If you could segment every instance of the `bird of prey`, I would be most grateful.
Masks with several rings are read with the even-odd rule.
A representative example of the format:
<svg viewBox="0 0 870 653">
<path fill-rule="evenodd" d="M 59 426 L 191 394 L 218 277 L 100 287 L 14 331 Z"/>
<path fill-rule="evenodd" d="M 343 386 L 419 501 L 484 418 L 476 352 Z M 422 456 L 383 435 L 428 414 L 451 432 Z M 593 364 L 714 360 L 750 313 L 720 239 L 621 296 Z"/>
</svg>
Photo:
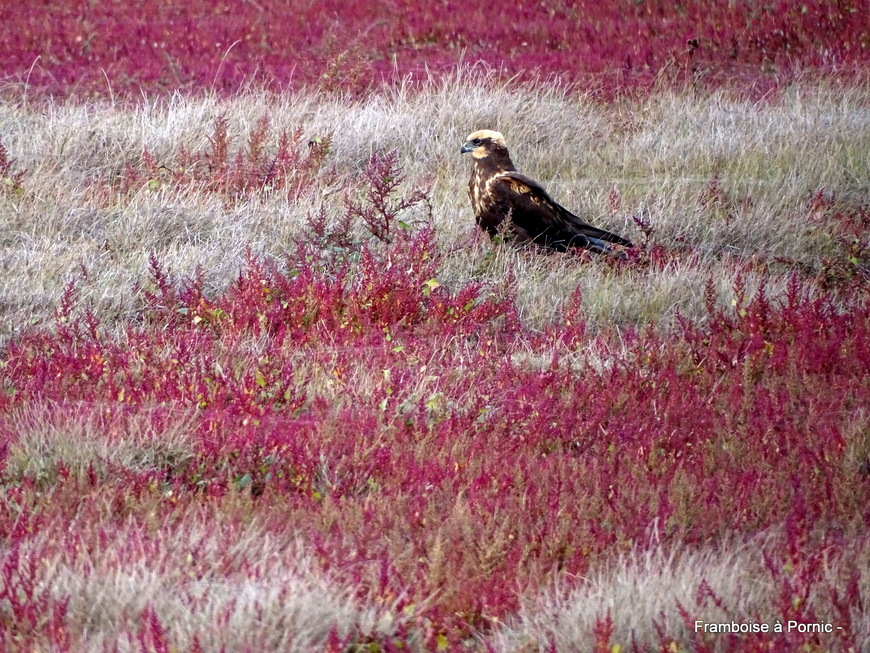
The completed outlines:
<svg viewBox="0 0 870 653">
<path fill-rule="evenodd" d="M 575 249 L 584 249 L 625 258 L 622 248 L 633 247 L 631 242 L 617 235 L 590 225 L 554 201 L 540 184 L 517 171 L 511 160 L 503 135 L 497 131 L 481 130 L 470 134 L 461 149 L 461 153 L 471 153 L 474 165 L 469 185 L 469 193 L 477 224 L 492 237 L 502 234 L 518 245 L 534 244 L 547 250 L 563 252 Z"/>
</svg>

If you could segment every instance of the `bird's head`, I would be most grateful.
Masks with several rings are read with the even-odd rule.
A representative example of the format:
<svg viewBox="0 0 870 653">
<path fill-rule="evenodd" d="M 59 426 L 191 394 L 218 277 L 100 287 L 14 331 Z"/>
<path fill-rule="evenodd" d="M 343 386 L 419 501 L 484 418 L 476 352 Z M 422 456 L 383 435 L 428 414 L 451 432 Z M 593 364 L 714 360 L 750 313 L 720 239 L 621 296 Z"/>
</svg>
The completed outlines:
<svg viewBox="0 0 870 653">
<path fill-rule="evenodd" d="M 461 153 L 471 152 L 473 157 L 476 159 L 486 158 L 495 152 L 502 151 L 507 154 L 506 144 L 504 137 L 500 132 L 489 130 L 478 130 L 469 135 L 461 149 Z"/>
</svg>

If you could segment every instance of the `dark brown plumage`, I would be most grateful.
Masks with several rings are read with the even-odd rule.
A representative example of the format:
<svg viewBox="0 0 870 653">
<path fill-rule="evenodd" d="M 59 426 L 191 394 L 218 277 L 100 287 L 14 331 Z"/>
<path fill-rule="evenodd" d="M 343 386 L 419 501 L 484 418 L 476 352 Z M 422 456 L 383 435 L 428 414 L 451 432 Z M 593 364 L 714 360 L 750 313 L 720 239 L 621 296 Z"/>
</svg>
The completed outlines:
<svg viewBox="0 0 870 653">
<path fill-rule="evenodd" d="M 493 237 L 502 232 L 518 245 L 533 244 L 552 250 L 564 252 L 573 249 L 583 249 L 624 257 L 622 248 L 633 247 L 631 242 L 617 235 L 585 223 L 578 217 L 554 201 L 540 184 L 517 171 L 511 160 L 502 133 L 481 129 L 469 135 L 461 150 L 462 154 L 470 151 L 475 162 L 468 188 L 477 224 Z"/>
</svg>

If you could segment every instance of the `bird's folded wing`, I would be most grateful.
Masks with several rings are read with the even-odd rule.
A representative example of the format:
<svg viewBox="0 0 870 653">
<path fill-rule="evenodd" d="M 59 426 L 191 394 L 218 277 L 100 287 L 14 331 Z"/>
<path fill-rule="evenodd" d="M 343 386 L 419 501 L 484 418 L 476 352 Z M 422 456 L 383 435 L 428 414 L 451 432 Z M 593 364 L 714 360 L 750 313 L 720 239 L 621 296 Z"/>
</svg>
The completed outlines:
<svg viewBox="0 0 870 653">
<path fill-rule="evenodd" d="M 521 173 L 512 171 L 499 174 L 492 182 L 491 191 L 497 201 L 511 207 L 514 221 L 520 223 L 529 231 L 564 232 L 565 236 L 571 235 L 584 236 L 597 240 L 618 244 L 627 247 L 633 247 L 631 242 L 615 234 L 592 226 L 584 222 L 577 216 L 554 201 L 540 184 Z M 532 222 L 539 224 L 528 224 Z"/>
</svg>

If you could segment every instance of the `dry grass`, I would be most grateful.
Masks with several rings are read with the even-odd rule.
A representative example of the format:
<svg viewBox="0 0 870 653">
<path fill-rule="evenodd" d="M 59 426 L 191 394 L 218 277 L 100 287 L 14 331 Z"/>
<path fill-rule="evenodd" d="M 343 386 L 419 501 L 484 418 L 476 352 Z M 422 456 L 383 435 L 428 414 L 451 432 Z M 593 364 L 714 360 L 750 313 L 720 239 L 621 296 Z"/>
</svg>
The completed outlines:
<svg viewBox="0 0 870 653">
<path fill-rule="evenodd" d="M 195 456 L 196 416 L 189 411 L 146 408 L 126 410 L 108 406 L 35 403 L 10 415 L 4 425 L 11 437 L 3 471 L 13 487 L 23 477 L 50 491 L 62 475 L 76 477 L 94 476 L 95 488 L 121 470 L 154 474 L 154 494 L 140 499 L 140 509 L 125 518 L 130 502 L 100 509 L 101 500 L 90 493 L 82 497 L 80 513 L 58 529 L 36 534 L 12 553 L 0 545 L 0 559 L 10 580 L 34 576 L 40 592 L 46 591 L 60 604 L 64 604 L 73 650 L 142 650 L 138 637 L 148 637 L 148 615 L 153 613 L 167 642 L 177 650 L 194 650 L 194 636 L 201 650 L 268 650 L 298 652 L 322 649 L 331 633 L 343 639 L 359 632 L 389 636 L 400 621 L 414 617 L 414 609 L 398 610 L 395 604 L 401 597 L 368 606 L 355 589 L 333 580 L 286 525 L 279 532 L 251 517 L 256 508 L 249 492 L 240 491 L 219 506 L 206 501 L 179 509 L 171 521 L 158 518 L 161 502 L 175 503 L 173 491 L 158 484 L 166 471 L 185 464 Z M 0 602 L 0 620 L 14 624 L 6 600 Z"/>
<path fill-rule="evenodd" d="M 47 588 L 59 601 L 67 600 L 67 619 L 76 626 L 72 634 L 73 650 L 143 650 L 135 635 L 147 630 L 147 615 L 152 612 L 165 629 L 164 637 L 175 650 L 191 650 L 195 636 L 202 650 L 263 650 L 295 652 L 322 650 L 332 628 L 340 638 L 355 632 L 390 634 L 398 620 L 412 613 L 395 612 L 395 605 L 363 608 L 350 590 L 340 587 L 324 574 L 299 542 L 275 538 L 253 523 L 236 524 L 206 510 L 191 510 L 178 523 L 157 529 L 133 519 L 98 536 L 94 534 L 107 525 L 71 523 L 66 553 L 53 546 L 51 556 L 44 553 L 42 538 L 34 538 L 29 545 L 40 560 L 40 573 Z"/>
<path fill-rule="evenodd" d="M 553 319 L 576 288 L 582 292 L 589 316 L 594 322 L 628 324 L 668 321 L 676 311 L 700 315 L 702 281 L 712 276 L 725 300 L 738 269 L 748 263 L 784 257 L 812 265 L 835 248 L 826 224 L 809 221 L 808 199 L 813 192 L 825 188 L 844 202 L 866 202 L 866 181 L 870 176 L 870 91 L 816 84 L 795 87 L 762 104 L 716 94 L 661 92 L 645 100 L 607 104 L 555 87 L 527 87 L 497 83 L 468 73 L 414 93 L 400 89 L 354 101 L 308 93 L 280 97 L 252 94 L 229 98 L 172 96 L 134 106 L 9 102 L 0 105 L 0 138 L 26 174 L 23 194 L 0 195 L 0 240 L 3 280 L 0 290 L 0 335 L 5 339 L 30 322 L 50 315 L 66 281 L 88 269 L 86 294 L 103 317 L 122 316 L 135 309 L 134 286 L 144 278 L 149 251 L 182 275 L 201 267 L 211 285 L 221 288 L 236 275 L 244 249 L 278 258 L 302 230 L 305 217 L 322 204 L 333 217 L 340 211 L 343 188 L 352 188 L 371 152 L 398 148 L 408 184 L 430 190 L 434 219 L 443 248 L 449 252 L 442 274 L 444 283 L 476 278 L 502 283 L 514 277 L 524 315 L 533 326 Z M 519 168 L 544 182 L 557 199 L 593 222 L 641 240 L 631 216 L 647 216 L 661 241 L 679 240 L 699 255 L 660 271 L 614 274 L 599 261 L 584 265 L 564 257 L 537 257 L 492 247 L 475 232 L 466 195 L 468 164 L 457 151 L 465 135 L 477 127 L 496 127 L 505 133 Z M 281 130 L 301 127 L 306 138 L 333 134 L 332 151 L 321 174 L 297 201 L 288 201 L 286 194 L 265 192 L 242 204 L 228 206 L 215 196 L 192 187 L 143 187 L 122 197 L 103 190 L 129 164 L 139 167 L 145 148 L 160 162 L 174 160 L 180 149 L 208 151 L 213 119 L 226 114 L 234 143 L 241 147 L 260 115 L 269 114 L 272 146 Z M 728 204 L 703 200 L 711 179 L 717 175 Z M 774 290 L 787 268 L 772 271 Z"/>
<path fill-rule="evenodd" d="M 194 412 L 180 409 L 160 413 L 152 408 L 123 412 L 111 407 L 88 406 L 79 411 L 68 405 L 60 406 L 34 404 L 8 417 L 8 428 L 18 436 L 9 446 L 4 472 L 12 478 L 28 477 L 44 482 L 54 481 L 61 463 L 70 473 L 79 476 L 91 471 L 103 477 L 109 466 L 144 472 L 174 467 L 195 456 L 191 437 L 196 427 Z"/>
<path fill-rule="evenodd" d="M 779 535 L 768 533 L 742 544 L 723 544 L 717 549 L 687 549 L 667 552 L 655 547 L 636 551 L 619 559 L 590 578 L 570 582 L 573 591 L 566 591 L 557 585 L 549 591 L 528 598 L 516 618 L 503 625 L 494 636 L 495 650 L 508 652 L 543 650 L 552 642 L 558 652 L 591 651 L 596 622 L 610 615 L 614 629 L 609 641 L 627 651 L 636 643 L 640 650 L 654 650 L 661 641 L 656 632 L 659 628 L 680 643 L 679 650 L 694 650 L 687 645 L 696 639 L 694 628 L 687 625 L 678 608 L 683 605 L 691 619 L 711 623 L 768 624 L 772 629 L 778 618 L 775 607 L 781 599 L 782 586 L 772 578 L 764 560 L 765 553 L 770 557 Z M 847 557 L 826 561 L 822 575 L 830 587 L 836 587 L 846 568 L 859 570 L 859 590 L 864 597 L 870 593 L 870 545 L 865 541 L 855 546 Z M 808 598 L 808 606 L 817 614 L 814 623 L 831 623 L 836 629 L 837 620 L 831 610 L 830 596 L 823 583 L 816 586 Z M 865 614 L 860 619 L 856 639 L 860 650 L 870 650 L 870 618 Z M 709 650 L 726 652 L 730 649 L 729 636 L 717 633 L 705 637 Z M 709 592 L 698 596 L 704 582 Z"/>
<path fill-rule="evenodd" d="M 554 87 L 509 85 L 467 73 L 416 92 L 398 89 L 355 101 L 307 92 L 284 96 L 248 94 L 231 98 L 173 96 L 136 105 L 11 102 L 0 103 L 0 138 L 25 174 L 22 193 L 0 192 L 0 340 L 7 341 L 27 325 L 51 318 L 67 281 L 86 275 L 82 295 L 109 325 L 137 315 L 136 287 L 146 279 L 150 252 L 178 275 L 203 270 L 210 289 L 223 288 L 235 279 L 246 250 L 278 260 L 304 230 L 305 217 L 322 206 L 335 218 L 373 151 L 398 150 L 408 185 L 428 189 L 439 243 L 446 255 L 437 279 L 446 286 L 473 280 L 514 285 L 521 318 L 533 327 L 553 321 L 578 290 L 593 326 L 668 324 L 678 312 L 695 318 L 704 315 L 704 283 L 711 278 L 722 302 L 730 302 L 735 277 L 742 274 L 748 294 L 764 281 L 769 297 L 781 294 L 791 268 L 776 258 L 791 259 L 811 269 L 837 249 L 828 224 L 811 212 L 810 195 L 823 188 L 845 204 L 866 203 L 870 164 L 870 88 L 803 84 L 760 104 L 719 92 L 705 95 L 662 91 L 646 99 L 603 104 L 586 95 Z M 68 609 L 89 649 L 112 648 L 130 627 L 124 621 L 151 605 L 179 647 L 191 647 L 190 632 L 209 632 L 204 650 L 241 648 L 257 641 L 266 650 L 308 651 L 321 644 L 332 624 L 341 632 L 392 632 L 391 610 L 366 607 L 314 569 L 296 542 L 275 542 L 251 524 L 214 524 L 193 515 L 189 524 L 152 533 L 148 552 L 128 551 L 128 543 L 142 540 L 134 523 L 124 525 L 104 550 L 49 558 L 54 593 L 72 597 Z M 760 580 L 761 541 L 719 550 L 650 551 L 626 557 L 574 589 L 530 598 L 519 615 L 496 633 L 499 651 L 535 650 L 553 639 L 560 651 L 585 650 L 595 620 L 609 611 L 615 623 L 614 643 L 655 642 L 656 620 L 669 632 L 684 632 L 676 604 L 693 605 L 701 579 L 728 602 L 730 618 L 764 619 L 777 588 Z M 474 227 L 466 193 L 469 162 L 458 154 L 465 135 L 483 126 L 504 132 L 520 170 L 544 182 L 556 199 L 594 223 L 642 241 L 632 216 L 646 216 L 659 239 L 690 252 L 663 267 L 614 269 L 604 260 L 536 255 L 490 244 Z M 139 166 L 146 148 L 159 162 L 173 160 L 181 149 L 207 152 L 214 118 L 225 114 L 237 147 L 263 114 L 271 116 L 270 144 L 283 129 L 301 128 L 306 138 L 333 135 L 332 151 L 314 182 L 296 199 L 267 190 L 242 203 L 228 203 L 201 188 L 145 185 L 123 194 L 107 190 L 128 165 Z M 192 456 L 189 415 L 156 421 L 147 410 L 121 419 L 89 407 L 80 414 L 39 407 L 9 417 L 16 439 L 9 444 L 6 476 L 53 479 L 61 462 L 76 475 L 116 466 L 145 471 L 174 465 Z M 300 376 L 317 395 L 339 403 L 343 394 L 327 364 L 298 351 Z M 344 377 L 360 397 L 384 383 L 383 372 L 360 360 Z M 431 398 L 436 409 L 440 389 L 460 381 L 421 374 L 411 400 Z M 576 361 L 602 369 L 618 351 L 580 351 Z M 724 199 L 708 199 L 712 178 L 719 179 Z M 246 561 L 245 573 L 233 575 L 233 555 Z M 539 352 L 529 352 L 529 364 L 547 365 Z M 866 563 L 860 592 L 870 596 Z M 189 568 L 175 563 L 195 549 Z M 868 560 L 866 542 L 854 558 Z M 714 605 L 705 619 L 721 618 Z M 111 556 L 129 556 L 123 565 Z"/>
</svg>

